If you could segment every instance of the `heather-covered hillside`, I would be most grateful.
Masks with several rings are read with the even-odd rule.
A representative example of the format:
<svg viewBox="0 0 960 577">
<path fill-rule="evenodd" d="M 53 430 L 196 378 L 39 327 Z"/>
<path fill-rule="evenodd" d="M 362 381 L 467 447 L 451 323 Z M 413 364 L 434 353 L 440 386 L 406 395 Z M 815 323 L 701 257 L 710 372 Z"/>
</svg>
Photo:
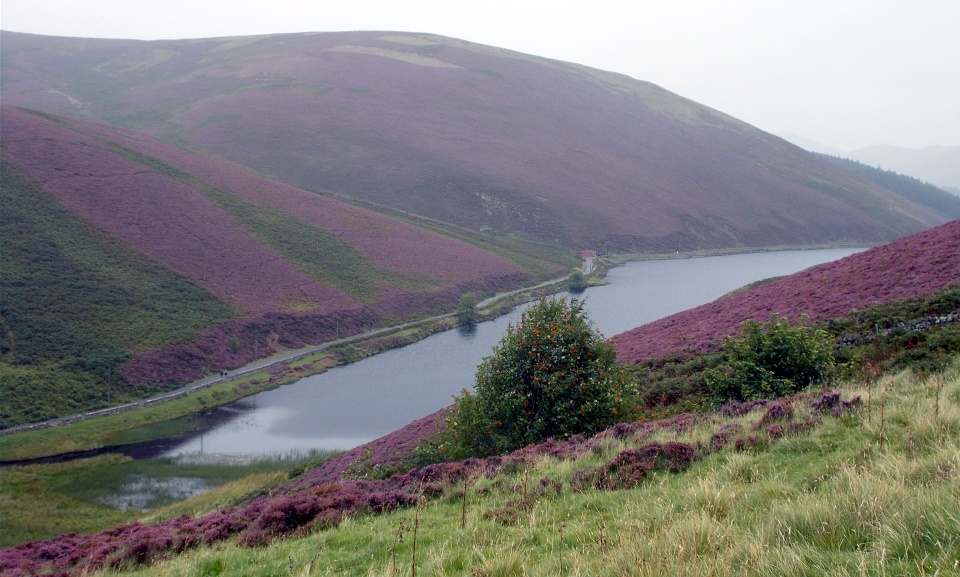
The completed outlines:
<svg viewBox="0 0 960 577">
<path fill-rule="evenodd" d="M 942 223 L 947 219 L 751 126 L 650 84 L 612 73 L 432 35 L 377 32 L 322 33 L 154 42 L 46 37 L 4 32 L 4 102 L 102 121 L 148 133 L 188 147 L 217 154 L 307 190 L 330 190 L 471 228 L 523 232 L 573 248 L 636 252 L 836 243 L 881 243 Z"/>
<path fill-rule="evenodd" d="M 196 155 L 133 132 L 4 106 L 2 110 L 2 291 L 4 405 L 0 426 L 52 416 L 143 394 L 139 385 L 189 381 L 210 372 L 212 367 L 233 368 L 278 350 L 322 342 L 395 320 L 454 308 L 463 292 L 483 293 L 517 288 L 539 278 L 561 276 L 575 260 L 571 251 L 459 232 L 452 237 L 327 197 L 274 182 L 219 159 Z"/>
<path fill-rule="evenodd" d="M 954 220 L 942 226 L 829 263 L 813 267 L 776 281 L 726 296 L 711 303 L 670 316 L 613 337 L 621 362 L 635 364 L 643 360 L 685 350 L 714 350 L 725 336 L 738 333 L 741 322 L 751 318 L 762 321 L 774 312 L 793 319 L 807 313 L 814 322 L 844 316 L 852 310 L 903 299 L 927 296 L 945 287 L 960 284 L 960 220 Z"/>
<path fill-rule="evenodd" d="M 523 271 L 503 259 L 474 247 L 323 196 L 273 182 L 217 160 L 192 154 L 134 134 L 101 125 L 46 118 L 20 110 L 3 110 L 4 158 L 18 167 L 28 180 L 38 183 L 79 216 L 151 256 L 227 301 L 252 314 L 297 310 L 332 311 L 367 303 L 387 302 L 410 292 L 430 292 L 491 277 L 523 276 Z M 323 249 L 312 255 L 281 234 L 312 235 Z"/>
</svg>

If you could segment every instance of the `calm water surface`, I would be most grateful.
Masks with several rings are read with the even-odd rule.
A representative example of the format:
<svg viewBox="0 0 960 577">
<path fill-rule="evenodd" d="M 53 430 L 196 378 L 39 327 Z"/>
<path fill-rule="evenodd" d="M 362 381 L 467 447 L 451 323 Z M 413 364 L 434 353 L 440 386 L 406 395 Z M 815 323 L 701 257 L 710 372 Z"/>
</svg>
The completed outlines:
<svg viewBox="0 0 960 577">
<path fill-rule="evenodd" d="M 219 422 L 204 433 L 165 450 L 164 456 L 275 455 L 317 449 L 348 449 L 381 436 L 452 403 L 452 396 L 472 386 L 476 367 L 528 305 L 522 305 L 503 317 L 479 324 L 470 332 L 455 330 L 439 333 L 412 345 L 384 353 L 250 397 L 216 411 L 212 418 Z M 609 271 L 606 286 L 590 288 L 578 297 L 585 299 L 589 317 L 604 335 L 611 336 L 674 313 L 707 303 L 741 286 L 761 279 L 790 274 L 814 265 L 845 257 L 861 249 L 831 249 L 761 253 L 689 259 L 632 262 Z"/>
</svg>

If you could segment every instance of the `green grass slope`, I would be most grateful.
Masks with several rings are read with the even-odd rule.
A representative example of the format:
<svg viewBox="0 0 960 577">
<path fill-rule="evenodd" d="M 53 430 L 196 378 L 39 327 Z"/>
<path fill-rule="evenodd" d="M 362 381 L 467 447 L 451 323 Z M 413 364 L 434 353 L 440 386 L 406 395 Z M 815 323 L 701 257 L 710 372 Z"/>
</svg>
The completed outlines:
<svg viewBox="0 0 960 577">
<path fill-rule="evenodd" d="M 236 316 L 238 311 L 169 269 L 147 259 L 123 243 L 109 237 L 72 214 L 43 189 L 25 180 L 13 166 L 4 163 L 0 231 L 0 254 L 3 337 L 0 343 L 0 427 L 40 420 L 134 398 L 148 391 L 125 382 L 120 367 L 135 353 L 175 342 L 191 341 L 200 329 Z"/>
<path fill-rule="evenodd" d="M 960 382 L 954 369 L 948 381 L 939 417 L 933 418 L 935 382 L 898 374 L 876 384 L 890 393 L 868 413 L 821 420 L 811 431 L 771 439 L 768 428 L 749 433 L 763 418 L 762 410 L 737 418 L 710 417 L 687 430 L 605 439 L 579 460 L 541 458 L 511 474 L 467 482 L 466 522 L 462 528 L 464 504 L 455 485 L 417 512 L 409 510 L 378 518 L 358 518 L 336 529 L 260 550 L 236 549 L 208 550 L 158 566 L 151 574 L 175 574 L 219 566 L 226 575 L 263 575 L 293 564 L 295 571 L 335 570 L 350 575 L 389 574 L 415 565 L 422 575 L 775 575 L 947 574 L 960 569 L 960 451 Z M 603 466 L 623 451 L 654 442 L 711 443 L 719 429 L 742 425 L 740 450 L 736 440 L 681 473 L 657 472 L 632 489 L 571 491 L 568 481 L 582 468 Z M 808 398 L 796 399 L 795 423 L 812 417 Z M 867 396 L 865 388 L 851 384 L 843 394 Z M 414 560 L 412 527 L 418 527 L 418 549 Z"/>
</svg>

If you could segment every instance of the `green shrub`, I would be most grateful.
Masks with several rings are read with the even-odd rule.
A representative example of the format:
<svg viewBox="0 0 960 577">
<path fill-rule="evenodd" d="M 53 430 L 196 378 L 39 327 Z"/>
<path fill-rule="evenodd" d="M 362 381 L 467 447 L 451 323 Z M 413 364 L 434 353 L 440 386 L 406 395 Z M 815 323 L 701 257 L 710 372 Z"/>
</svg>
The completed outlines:
<svg viewBox="0 0 960 577">
<path fill-rule="evenodd" d="M 587 280 L 582 270 L 576 269 L 568 276 L 568 290 L 575 293 L 583 292 L 588 286 Z"/>
<path fill-rule="evenodd" d="M 442 457 L 447 459 L 499 454 L 553 437 L 559 439 L 576 434 L 588 435 L 633 417 L 636 411 L 636 388 L 626 378 L 616 359 L 615 349 L 589 324 L 580 301 L 561 299 L 543 299 L 523 313 L 518 325 L 512 325 L 491 354 L 477 368 L 475 393 L 464 390 L 447 419 L 447 427 L 440 445 Z"/>
<path fill-rule="evenodd" d="M 825 330 L 811 326 L 808 317 L 802 316 L 795 326 L 787 319 L 773 313 L 769 321 L 761 323 L 751 319 L 742 324 L 743 330 L 739 336 L 726 338 L 723 346 L 724 360 L 718 368 L 709 370 L 707 378 L 714 396 L 720 403 L 730 399 L 745 400 L 760 398 L 775 398 L 793 393 L 824 378 L 833 364 L 833 340 Z"/>
<path fill-rule="evenodd" d="M 471 325 L 475 324 L 479 316 L 477 301 L 475 295 L 468 293 L 461 296 L 456 313 L 457 318 L 462 325 Z"/>
</svg>

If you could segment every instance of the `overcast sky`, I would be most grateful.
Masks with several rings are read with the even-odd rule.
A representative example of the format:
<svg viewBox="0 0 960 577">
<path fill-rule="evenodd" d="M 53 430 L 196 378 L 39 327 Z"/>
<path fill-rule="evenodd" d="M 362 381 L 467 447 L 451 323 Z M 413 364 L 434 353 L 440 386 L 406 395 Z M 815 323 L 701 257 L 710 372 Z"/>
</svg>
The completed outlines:
<svg viewBox="0 0 960 577">
<path fill-rule="evenodd" d="M 630 1 L 418 0 L 1 0 L 0 29 L 74 37 L 170 39 L 312 31 L 387 30 L 434 33 L 619 72 L 659 85 L 779 135 L 798 135 L 844 152 L 876 143 L 916 148 L 932 145 L 960 145 L 960 0 L 634 0 Z"/>
</svg>

